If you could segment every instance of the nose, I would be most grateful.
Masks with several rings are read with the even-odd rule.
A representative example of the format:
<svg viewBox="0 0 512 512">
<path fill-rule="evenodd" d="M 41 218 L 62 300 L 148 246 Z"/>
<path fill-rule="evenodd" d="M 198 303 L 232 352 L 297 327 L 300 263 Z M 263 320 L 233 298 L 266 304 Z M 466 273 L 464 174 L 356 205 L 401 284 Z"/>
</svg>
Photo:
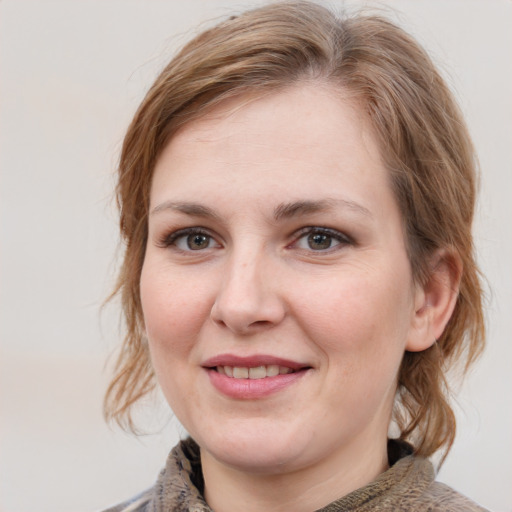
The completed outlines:
<svg viewBox="0 0 512 512">
<path fill-rule="evenodd" d="M 277 286 L 279 271 L 268 258 L 253 254 L 239 257 L 233 254 L 222 278 L 216 298 L 211 311 L 211 318 L 217 324 L 228 329 L 237 334 L 247 335 L 270 328 L 280 323 L 285 316 L 285 306 Z"/>
</svg>

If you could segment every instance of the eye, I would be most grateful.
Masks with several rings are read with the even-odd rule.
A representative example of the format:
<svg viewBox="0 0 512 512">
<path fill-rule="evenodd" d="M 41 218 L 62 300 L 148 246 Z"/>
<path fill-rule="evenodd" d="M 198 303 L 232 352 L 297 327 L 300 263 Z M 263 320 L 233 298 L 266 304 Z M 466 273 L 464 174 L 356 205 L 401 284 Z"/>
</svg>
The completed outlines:
<svg viewBox="0 0 512 512">
<path fill-rule="evenodd" d="M 163 247 L 168 247 L 173 246 L 177 249 L 184 252 L 199 251 L 207 249 L 220 247 L 220 244 L 207 232 L 199 228 L 190 228 L 177 231 L 165 236 L 159 245 Z"/>
<path fill-rule="evenodd" d="M 321 252 L 326 252 L 340 246 L 346 245 L 351 243 L 351 239 L 339 231 L 328 228 L 323 228 L 309 227 L 302 230 L 303 235 L 296 239 L 293 245 L 297 248 L 310 251 Z"/>
<path fill-rule="evenodd" d="M 196 233 L 194 234 L 184 235 L 180 237 L 175 241 L 175 245 L 182 250 L 199 250 L 206 249 L 212 246 L 213 239 L 208 235 L 200 233 Z"/>
</svg>

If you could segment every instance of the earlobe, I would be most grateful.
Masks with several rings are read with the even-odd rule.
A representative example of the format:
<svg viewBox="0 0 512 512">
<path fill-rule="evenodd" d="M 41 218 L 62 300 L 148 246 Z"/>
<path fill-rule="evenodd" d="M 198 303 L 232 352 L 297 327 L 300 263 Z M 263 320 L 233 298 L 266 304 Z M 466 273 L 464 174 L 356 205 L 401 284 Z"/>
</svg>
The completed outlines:
<svg viewBox="0 0 512 512">
<path fill-rule="evenodd" d="M 447 324 L 453 313 L 457 300 L 462 272 L 462 263 L 458 255 L 453 251 L 442 249 L 435 252 L 432 256 L 429 273 L 424 284 L 418 283 L 415 291 L 414 308 L 411 330 L 405 350 L 415 352 L 425 350 L 434 344 L 436 340 L 440 338 Z"/>
</svg>

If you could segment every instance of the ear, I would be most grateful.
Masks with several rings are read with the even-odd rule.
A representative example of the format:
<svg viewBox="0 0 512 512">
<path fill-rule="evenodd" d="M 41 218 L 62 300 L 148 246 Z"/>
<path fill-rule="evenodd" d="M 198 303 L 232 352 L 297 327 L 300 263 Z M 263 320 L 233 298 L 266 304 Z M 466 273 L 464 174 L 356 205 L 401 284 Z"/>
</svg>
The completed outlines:
<svg viewBox="0 0 512 512">
<path fill-rule="evenodd" d="M 453 251 L 445 249 L 440 249 L 433 254 L 429 264 L 429 272 L 424 283 L 417 283 L 414 294 L 414 316 L 406 347 L 407 351 L 416 352 L 425 350 L 434 344 L 436 340 L 440 338 L 454 310 L 459 292 L 460 281 L 462 274 L 462 263 L 459 256 Z"/>
</svg>

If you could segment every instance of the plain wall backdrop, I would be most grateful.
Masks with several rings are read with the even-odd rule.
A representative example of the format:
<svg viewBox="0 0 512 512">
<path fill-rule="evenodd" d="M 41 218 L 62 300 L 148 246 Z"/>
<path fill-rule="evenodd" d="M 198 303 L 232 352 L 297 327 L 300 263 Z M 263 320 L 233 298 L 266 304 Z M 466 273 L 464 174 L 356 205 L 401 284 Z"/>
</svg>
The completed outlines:
<svg viewBox="0 0 512 512">
<path fill-rule="evenodd" d="M 107 382 L 106 357 L 119 342 L 117 304 L 99 310 L 114 283 L 118 237 L 113 192 L 113 176 L 122 137 L 139 101 L 173 51 L 196 33 L 198 25 L 257 4 L 252 1 L 91 0 L 57 1 L 1 0 L 0 5 L 0 266 L 0 511 L 5 512 L 82 512 L 100 509 L 135 494 L 153 483 L 170 449 L 184 432 L 163 406 L 146 401 L 141 408 L 144 426 L 154 434 L 136 438 L 105 426 L 101 413 L 102 396 Z M 512 2 L 508 0 L 389 0 L 376 5 L 421 40 L 442 69 L 466 114 L 482 166 L 482 188 L 475 229 L 479 260 L 488 281 L 488 349 L 458 395 L 459 437 L 438 478 L 494 511 L 512 511 L 512 312 Z M 327 4 L 363 6 L 364 2 L 331 2 Z"/>
</svg>

